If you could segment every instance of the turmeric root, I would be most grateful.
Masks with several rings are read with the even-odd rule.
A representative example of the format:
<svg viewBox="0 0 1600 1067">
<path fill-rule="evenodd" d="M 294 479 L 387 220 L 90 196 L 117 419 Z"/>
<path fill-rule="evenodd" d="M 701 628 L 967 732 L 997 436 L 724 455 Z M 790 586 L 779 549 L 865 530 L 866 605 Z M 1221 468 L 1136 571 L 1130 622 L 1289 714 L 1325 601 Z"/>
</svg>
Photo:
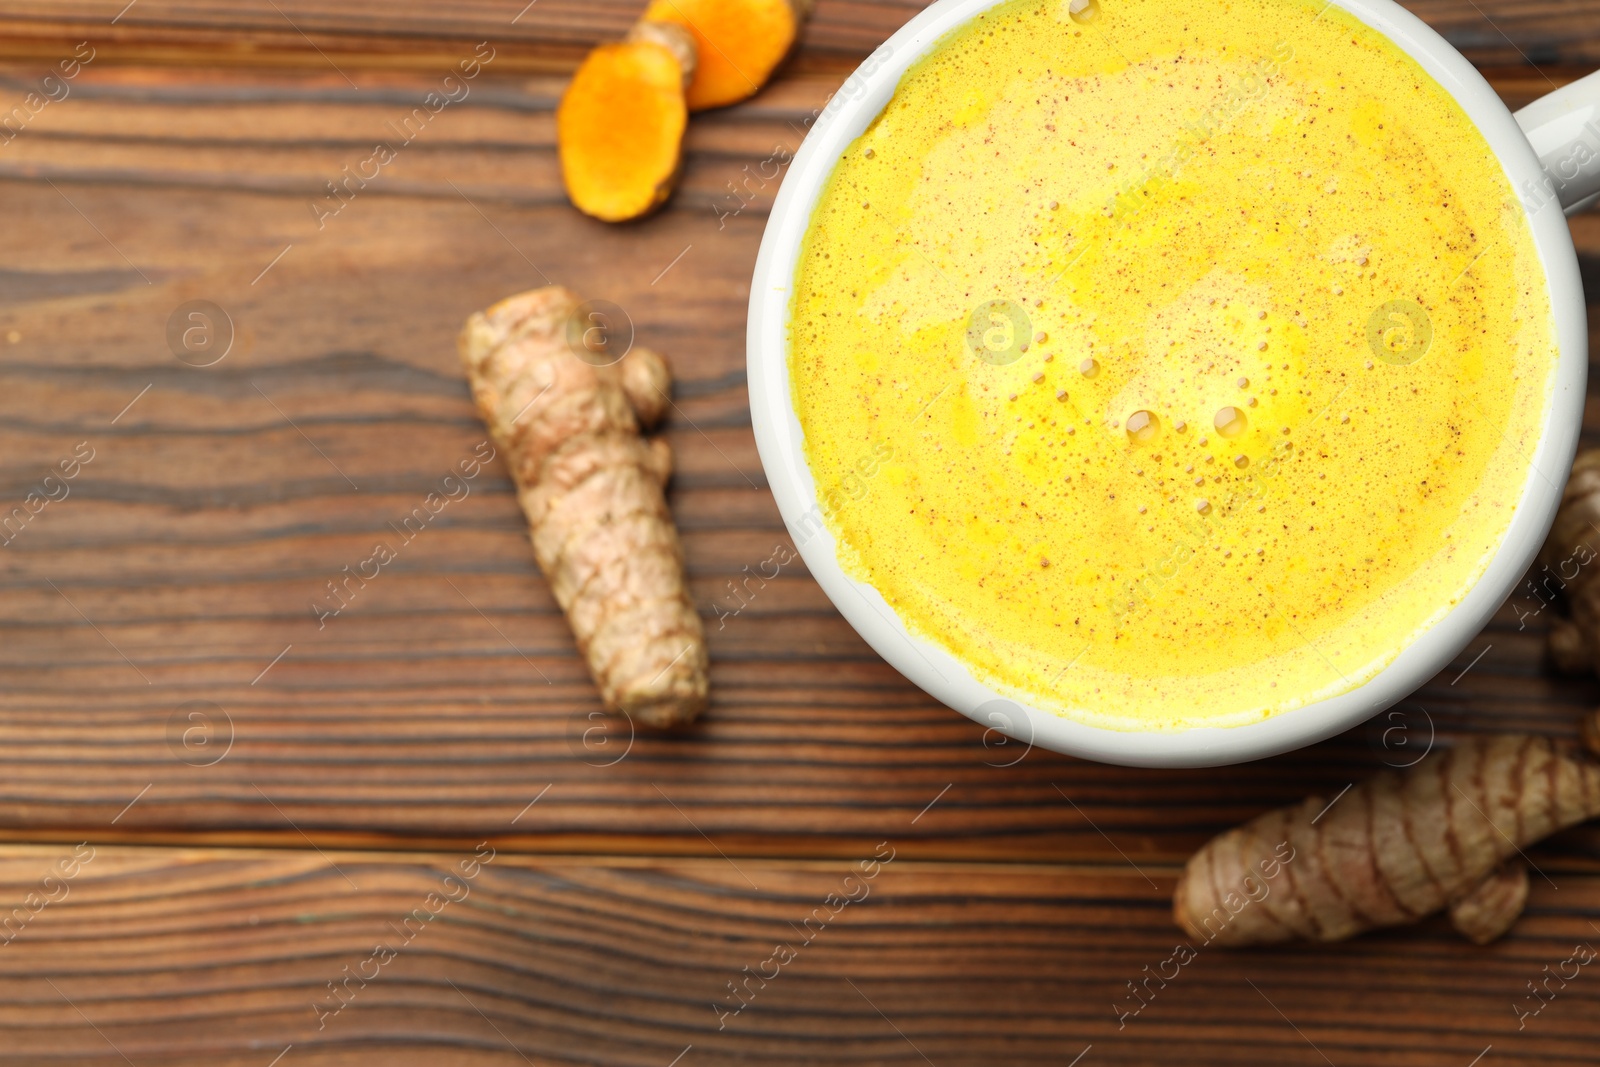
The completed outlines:
<svg viewBox="0 0 1600 1067">
<path fill-rule="evenodd" d="M 1461 933 L 1477 944 L 1487 944 L 1507 932 L 1521 914 L 1528 896 L 1529 882 L 1527 865 L 1520 858 L 1509 861 L 1486 878 L 1466 895 L 1449 906 L 1451 924 Z"/>
<path fill-rule="evenodd" d="M 1554 832 L 1600 814 L 1600 763 L 1549 739 L 1521 734 L 1470 739 L 1405 771 L 1381 773 L 1330 802 L 1320 797 L 1269 813 L 1214 838 L 1188 861 L 1174 895 L 1174 919 L 1192 937 L 1216 944 L 1237 945 L 1304 939 L 1334 942 L 1373 928 L 1410 923 L 1449 905 L 1457 927 L 1475 939 L 1489 940 L 1511 926 L 1526 897 L 1525 873 L 1519 889 L 1515 871 L 1496 870 L 1524 847 Z"/>
<path fill-rule="evenodd" d="M 693 35 L 681 25 L 673 22 L 664 22 L 642 19 L 630 29 L 625 39 L 626 42 L 646 41 L 661 45 L 669 50 L 679 63 L 682 74 L 682 83 L 686 94 L 697 70 L 699 59 L 699 50 Z"/>
<path fill-rule="evenodd" d="M 557 111 L 557 141 L 563 180 L 571 200 L 581 211 L 603 221 L 618 222 L 642 217 L 661 205 L 670 194 L 680 169 L 682 137 L 688 120 L 684 89 L 694 68 L 694 45 L 685 33 L 674 26 L 643 26 L 622 43 L 601 45 L 589 54 L 566 90 Z"/>
<path fill-rule="evenodd" d="M 687 111 L 723 106 L 742 100 L 758 91 L 794 43 L 813 0 L 654 0 L 623 43 L 600 45 L 584 60 L 564 95 L 557 112 L 557 142 L 564 184 L 575 207 L 602 221 L 621 222 L 643 217 L 666 201 L 678 176 Z"/>
<path fill-rule="evenodd" d="M 1577 676 L 1589 673 L 1593 666 L 1587 639 L 1580 628 L 1571 619 L 1555 615 L 1550 621 L 1546 634 L 1546 645 L 1551 664 L 1561 674 Z"/>
<path fill-rule="evenodd" d="M 1530 580 L 1533 596 L 1540 606 L 1531 614 L 1537 614 L 1552 602 L 1564 603 L 1570 617 L 1554 615 L 1547 629 L 1547 648 L 1553 664 L 1564 673 L 1588 673 L 1600 659 L 1600 567 L 1590 566 L 1600 554 L 1600 450 L 1588 450 L 1577 455 L 1553 527 L 1539 555 L 1537 570 Z"/>
<path fill-rule="evenodd" d="M 684 26 L 693 36 L 698 52 L 698 65 L 687 91 L 688 107 L 693 111 L 729 105 L 755 94 L 792 47 L 811 8 L 811 0 L 652 0 L 643 17 L 644 23 L 669 23 Z"/>
<path fill-rule="evenodd" d="M 478 411 L 509 463 L 537 559 L 568 619 L 607 708 L 658 726 L 687 722 L 705 708 L 708 700 L 707 657 L 701 621 L 685 588 L 682 549 L 662 492 L 672 465 L 665 441 L 643 441 L 639 423 L 652 424 L 662 413 L 670 385 L 665 361 L 649 350 L 634 349 L 615 365 L 570 348 L 568 324 L 579 311 L 580 300 L 567 289 L 553 286 L 518 294 L 468 318 L 458 343 Z"/>
</svg>

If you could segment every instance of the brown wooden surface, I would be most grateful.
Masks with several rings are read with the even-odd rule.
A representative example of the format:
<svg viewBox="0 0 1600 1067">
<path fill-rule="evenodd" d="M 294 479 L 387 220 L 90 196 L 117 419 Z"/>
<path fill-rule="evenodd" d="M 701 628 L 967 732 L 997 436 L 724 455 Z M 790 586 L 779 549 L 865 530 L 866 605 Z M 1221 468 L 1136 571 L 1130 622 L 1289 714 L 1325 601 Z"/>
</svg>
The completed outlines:
<svg viewBox="0 0 1600 1067">
<path fill-rule="evenodd" d="M 567 69 L 592 43 L 624 34 L 644 5 L 638 0 L 462 0 L 445 5 L 415 0 L 129 0 L 10 0 L 0 12 L 0 55 L 53 59 L 61 47 L 89 37 L 123 60 L 178 65 L 224 61 L 238 65 L 328 67 L 330 58 L 357 68 L 433 68 L 456 47 L 487 38 L 505 46 L 511 62 L 523 70 Z M 1415 0 L 1408 6 L 1478 64 L 1594 64 L 1600 61 L 1600 0 L 1539 0 L 1531 1 Z M 921 0 L 818 0 L 802 41 L 801 64 L 857 59 L 870 51 L 924 6 Z"/>
<path fill-rule="evenodd" d="M 695 1064 L 882 1064 L 954 1067 L 1023 1063 L 1089 1063 L 1275 1064 L 1466 1064 L 1492 1044 L 1484 1063 L 1593 1063 L 1595 994 L 1580 977 L 1518 1030 L 1510 1007 L 1527 978 L 1571 955 L 1575 933 L 1600 906 L 1600 879 L 1546 866 L 1558 889 L 1540 882 L 1516 936 L 1485 950 L 1453 940 L 1439 922 L 1326 950 L 1202 951 L 1137 1015 L 1118 1021 L 1111 1000 L 1173 953 L 1166 909 L 1171 870 L 1061 864 L 888 863 L 807 945 L 794 928 L 841 887 L 851 862 L 497 856 L 471 880 L 444 881 L 466 855 L 101 848 L 69 883 L 66 898 L 44 908 L 0 954 L 0 1026 L 15 1061 L 263 1066 L 291 1045 L 281 1064 L 622 1064 L 637 1067 Z M 14 848 L 0 863 L 0 896 L 23 897 L 71 847 Z M 713 1002 L 736 1005 L 726 985 L 763 966 L 780 942 L 796 953 L 739 1013 L 719 1018 Z M 432 893 L 456 898 L 401 929 Z M 329 988 L 348 974 L 375 978 L 346 984 L 343 1009 Z M 385 965 L 367 963 L 379 943 L 396 953 Z"/>
<path fill-rule="evenodd" d="M 1071 1063 L 1125 1062 L 1457 1064 L 1593 1060 L 1600 980 L 1586 971 L 1519 1033 L 1511 1004 L 1580 940 L 1600 941 L 1600 835 L 1583 828 L 1540 846 L 1529 917 L 1492 949 L 1465 947 L 1439 922 L 1328 948 L 1206 953 L 1120 1033 L 1112 1004 L 1176 943 L 1166 901 L 1183 857 L 1216 830 L 1315 790 L 1327 795 L 1416 749 L 1384 748 L 1381 722 L 1303 752 L 1223 771 L 1132 772 L 1005 745 L 909 686 L 858 639 L 796 563 L 719 628 L 728 582 L 787 542 L 754 451 L 743 381 L 743 325 L 749 275 L 774 183 L 736 214 L 727 184 L 787 149 L 851 64 L 918 8 L 915 3 L 822 1 L 800 56 L 760 98 L 692 125 L 683 187 L 667 212 L 638 225 L 605 228 L 566 207 L 555 172 L 550 114 L 566 69 L 593 39 L 622 31 L 637 5 L 609 0 L 498 4 L 137 3 L 116 19 L 120 2 L 0 5 L 0 103 L 13 104 L 79 39 L 96 41 L 97 59 L 0 154 L 7 237 L 0 252 L 0 514 L 84 440 L 96 457 L 0 554 L 0 916 L 23 901 L 75 841 L 96 842 L 97 858 L 0 953 L 0 1062 L 262 1064 L 390 1062 L 645 1064 L 775 1063 Z M 711 635 L 714 706 L 687 735 L 629 737 L 606 719 L 530 553 L 504 468 L 496 463 L 321 630 L 309 606 L 482 439 L 452 349 L 459 322 L 476 307 L 547 279 L 620 304 L 678 370 L 673 503 Z M 1567 736 L 1600 682 L 1557 678 L 1541 663 L 1542 618 L 1523 596 L 1406 708 L 1410 742 L 1511 727 Z M 1513 105 L 1600 63 L 1600 4 L 1439 3 L 1414 8 L 1470 52 Z M 464 903 L 453 904 L 323 1031 L 310 1004 L 430 891 L 443 869 L 485 839 L 500 851 Z M 308 206 L 481 39 L 502 49 L 482 77 L 323 229 Z M 724 1031 L 711 1007 L 744 965 L 755 966 L 883 840 L 896 863 Z M 225 307 L 237 329 L 232 352 L 212 368 L 187 367 L 167 350 L 168 316 L 195 298 Z M 232 725 L 187 749 L 168 726 L 188 701 L 213 701 Z M 1573 221 L 1587 276 L 1600 264 L 1600 216 Z"/>
</svg>

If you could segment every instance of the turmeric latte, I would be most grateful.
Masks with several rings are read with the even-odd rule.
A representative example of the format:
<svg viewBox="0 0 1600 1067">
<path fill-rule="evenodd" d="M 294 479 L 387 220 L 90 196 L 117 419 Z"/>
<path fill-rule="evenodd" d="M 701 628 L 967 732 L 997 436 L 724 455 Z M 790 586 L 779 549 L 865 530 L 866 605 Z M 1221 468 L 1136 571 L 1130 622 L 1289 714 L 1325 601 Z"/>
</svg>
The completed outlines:
<svg viewBox="0 0 1600 1067">
<path fill-rule="evenodd" d="M 986 685 L 1085 724 L 1129 731 L 1246 724 L 1360 686 L 1459 601 L 1480 576 L 1510 523 L 1549 400 L 1556 345 L 1545 281 L 1523 213 L 1490 147 L 1450 95 L 1384 37 L 1322 0 L 1111 0 L 1013 0 L 957 30 L 906 73 L 889 105 L 840 160 L 811 219 L 791 298 L 789 369 L 810 468 L 845 570 L 876 588 L 913 633 L 946 649 Z"/>
</svg>

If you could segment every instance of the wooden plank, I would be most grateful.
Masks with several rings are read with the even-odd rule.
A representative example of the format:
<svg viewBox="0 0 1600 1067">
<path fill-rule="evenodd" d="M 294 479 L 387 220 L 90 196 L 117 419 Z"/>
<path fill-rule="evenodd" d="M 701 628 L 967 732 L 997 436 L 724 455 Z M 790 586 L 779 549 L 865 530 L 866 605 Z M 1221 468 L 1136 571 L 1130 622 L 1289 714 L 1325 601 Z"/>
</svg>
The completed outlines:
<svg viewBox="0 0 1600 1067">
<path fill-rule="evenodd" d="M 144 65 L 291 67 L 358 72 L 377 69 L 431 69 L 451 63 L 450 55 L 481 40 L 503 50 L 507 66 L 520 71 L 570 71 L 595 42 L 622 37 L 644 9 L 643 0 L 473 0 L 444 7 L 415 2 L 383 3 L 370 0 L 354 3 L 255 0 L 234 4 L 197 4 L 180 0 L 138 0 L 123 11 L 125 1 L 11 4 L 0 16 L 0 58 L 49 61 L 87 39 L 111 62 Z M 806 64 L 837 64 L 837 58 L 866 55 L 924 5 L 912 0 L 822 0 L 802 39 Z"/>
<path fill-rule="evenodd" d="M 931 701 L 880 661 L 840 619 L 798 563 L 739 596 L 730 588 L 788 543 L 756 459 L 744 390 L 742 328 L 749 273 L 776 180 L 766 180 L 834 84 L 822 75 L 789 78 L 756 104 L 701 119 L 691 135 L 685 187 L 666 213 L 631 227 L 602 227 L 569 210 L 555 185 L 548 112 L 559 81 L 483 75 L 466 101 L 445 111 L 320 229 L 312 206 L 432 85 L 431 77 L 384 73 L 358 92 L 328 74 L 152 72 L 90 66 L 73 92 L 0 151 L 11 238 L 0 251 L 0 515 L 83 442 L 95 452 L 69 489 L 0 547 L 0 833 L 14 838 L 236 843 L 465 846 L 483 838 L 542 851 L 854 855 L 942 794 L 943 819 L 923 819 L 902 837 L 910 857 L 1177 861 L 1217 829 L 1316 789 L 1328 794 L 1416 748 L 1383 750 L 1384 721 L 1303 753 L 1220 772 L 1129 772 L 1021 749 Z M 497 462 L 409 542 L 395 529 L 482 438 L 453 353 L 453 333 L 470 310 L 549 278 L 618 303 L 679 368 L 679 400 L 666 431 L 679 459 L 672 504 L 684 527 L 693 591 L 710 625 L 715 706 L 685 735 L 626 737 L 607 721 L 531 556 L 506 473 Z M 1563 735 L 1600 696 L 1600 682 L 1556 679 L 1541 663 L 1539 602 L 1525 594 L 1411 705 L 1409 743 L 1510 726 Z M 179 304 L 203 298 L 227 309 L 235 346 L 215 367 L 189 367 L 167 350 L 166 327 Z M 312 607 L 384 539 L 401 557 L 320 623 Z M 181 734 L 193 701 L 212 701 L 217 735 Z M 1586 256 L 1600 255 L 1600 226 L 1588 218 L 1575 231 Z M 1585 832 L 1563 839 L 1570 855 L 1594 855 L 1599 838 Z M 504 820 L 548 786 L 550 792 L 512 828 Z"/>
<path fill-rule="evenodd" d="M 1535 855 L 1558 889 L 1535 878 L 1528 914 L 1508 938 L 1486 949 L 1465 944 L 1438 921 L 1341 945 L 1242 952 L 1197 946 L 1185 966 L 1168 963 L 1181 939 L 1166 913 L 1174 873 L 1169 867 L 923 864 L 893 854 L 898 838 L 837 862 L 592 860 L 495 854 L 386 854 L 55 846 L 0 849 L 0 913 L 12 920 L 0 957 L 0 1061 L 19 1063 L 218 1065 L 513 1063 L 707 1067 L 728 1064 L 1066 1064 L 1170 1062 L 1178 1040 L 1183 1064 L 1466 1065 L 1491 1045 L 1493 1064 L 1590 1063 L 1600 987 L 1583 968 L 1519 1026 L 1513 1004 L 1532 1011 L 1527 987 L 1598 939 L 1588 918 L 1600 907 L 1600 880 Z M 1127 985 L 1158 971 L 1169 977 L 1150 981 L 1138 1012 Z"/>
<path fill-rule="evenodd" d="M 1462 944 L 1439 920 L 1335 947 L 1201 953 L 1134 1015 L 1128 984 L 1171 957 L 1178 936 L 1166 912 L 1178 861 L 1207 835 L 1268 806 L 1323 792 L 1464 733 L 1513 727 L 1563 735 L 1600 696 L 1600 681 L 1556 679 L 1540 661 L 1541 601 L 1520 592 L 1478 641 L 1393 718 L 1295 755 L 1219 772 L 1128 772 L 1007 745 L 911 688 L 857 639 L 798 565 L 737 600 L 729 588 L 786 541 L 754 453 L 744 395 L 742 328 L 749 272 L 782 161 L 844 70 L 921 5 L 907 0 L 824 1 L 788 74 L 749 105 L 696 119 L 682 191 L 665 214 L 634 227 L 602 228 L 567 209 L 555 179 L 549 112 L 577 55 L 632 21 L 636 2 L 548 0 L 451 4 L 247 0 L 239 4 L 67 0 L 0 11 L 0 100 L 17 102 L 49 63 L 89 36 L 98 59 L 0 153 L 10 237 L 0 254 L 0 517 L 83 441 L 95 454 L 59 498 L 0 546 L 0 839 L 46 842 L 0 847 L 0 1062 L 126 1065 L 467 1064 L 1030 1064 L 1207 1063 L 1469 1064 L 1592 1060 L 1596 989 L 1576 978 L 1518 1030 L 1529 984 L 1598 936 L 1600 835 L 1580 830 L 1539 846 L 1530 910 L 1509 939 L 1484 950 Z M 320 627 L 310 605 L 395 529 L 482 438 L 451 351 L 454 328 L 471 309 L 548 277 L 619 303 L 679 367 L 674 509 L 685 531 L 693 589 L 712 629 L 714 709 L 686 735 L 630 737 L 605 718 L 530 555 L 503 467 L 494 463 Z M 1477 7 L 1451 0 L 1416 9 L 1485 64 L 1507 102 L 1521 103 L 1597 62 L 1594 1 Z M 333 216 L 326 186 L 390 138 L 448 67 L 486 37 L 499 49 L 488 71 Z M 168 352 L 167 325 L 178 305 L 203 298 L 227 309 L 234 346 L 216 366 L 190 367 Z M 897 856 L 810 942 L 818 910 L 883 843 Z M 780 942 L 797 954 L 733 1016 L 728 983 L 765 967 Z M 1587 275 L 1600 270 L 1600 218 L 1575 223 Z M 501 850 L 470 879 L 444 882 L 482 840 Z M 77 841 L 92 841 L 93 859 L 61 875 Z"/>
<path fill-rule="evenodd" d="M 429 69 L 448 64 L 457 47 L 485 39 L 504 49 L 507 65 L 522 71 L 569 70 L 596 41 L 621 37 L 643 9 L 643 0 L 469 0 L 444 7 L 415 1 L 251 0 L 228 4 L 164 0 L 18 0 L 0 13 L 0 58 L 49 62 L 87 38 L 113 62 L 136 64 L 290 66 L 324 70 Z M 1412 0 L 1406 5 L 1478 64 L 1557 66 L 1600 63 L 1600 0 L 1517 2 L 1510 0 Z M 926 5 L 920 0 L 820 0 L 802 38 L 801 64 L 830 63 L 867 54 Z"/>
</svg>

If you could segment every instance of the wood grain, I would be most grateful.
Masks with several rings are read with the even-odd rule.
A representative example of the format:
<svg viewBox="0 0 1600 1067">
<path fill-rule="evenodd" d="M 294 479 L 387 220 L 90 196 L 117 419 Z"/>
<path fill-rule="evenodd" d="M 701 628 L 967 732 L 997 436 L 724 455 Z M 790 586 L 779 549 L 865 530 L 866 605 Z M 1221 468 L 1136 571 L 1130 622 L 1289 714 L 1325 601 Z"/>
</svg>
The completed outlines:
<svg viewBox="0 0 1600 1067">
<path fill-rule="evenodd" d="M 1467 947 L 1438 920 L 1337 946 L 1234 953 L 1206 950 L 1134 1017 L 1127 986 L 1173 953 L 1168 896 L 1183 856 L 1215 830 L 1474 732 L 1514 728 L 1564 736 L 1600 696 L 1600 681 L 1556 678 L 1542 662 L 1539 601 L 1520 592 L 1450 668 L 1389 717 L 1308 751 L 1219 772 L 1133 772 L 1027 750 L 933 703 L 856 638 L 797 564 L 741 602 L 728 589 L 787 540 L 755 455 L 744 388 L 742 331 L 751 265 L 784 159 L 844 73 L 922 5 L 911 0 L 824 0 L 786 74 L 748 105 L 696 118 L 681 191 L 663 215 L 620 229 L 589 222 L 567 208 L 556 179 L 550 115 L 568 69 L 594 40 L 619 35 L 641 5 L 620 0 L 465 2 L 27 0 L 0 8 L 0 112 L 23 100 L 47 65 L 92 39 L 97 60 L 0 151 L 9 238 L 0 248 L 0 841 L 0 870 L 0 1063 L 112 1065 L 581 1064 L 656 1067 L 732 1064 L 1471 1064 L 1592 1061 L 1597 987 L 1587 971 L 1517 1030 L 1527 986 L 1600 934 L 1600 835 L 1583 829 L 1540 845 L 1529 913 L 1505 942 Z M 482 438 L 452 350 L 456 327 L 476 307 L 547 279 L 620 304 L 680 375 L 667 433 L 679 460 L 671 503 L 685 533 L 692 587 L 710 627 L 715 704 L 700 727 L 678 736 L 629 735 L 604 715 L 529 551 L 504 467 L 492 465 L 409 541 L 395 529 Z M 1514 107 L 1600 63 L 1600 3 L 1438 2 L 1413 7 L 1473 57 Z M 495 61 L 334 216 L 325 195 L 482 39 L 495 42 Z M 757 970 L 883 841 L 897 859 L 722 1030 L 713 1006 L 747 967 Z M 323 1027 L 313 1006 L 404 922 L 482 840 L 497 857 Z M 226 310 L 234 343 L 213 367 L 181 363 L 167 341 L 174 310 L 199 299 Z M 80 442 L 94 454 L 61 498 L 13 532 L 2 521 Z M 400 557 L 320 625 L 311 605 L 383 539 Z M 17 926 L 51 869 L 84 840 L 96 849 L 60 898 Z M 1600 281 L 1600 217 L 1573 224 L 1587 278 Z"/>
<path fill-rule="evenodd" d="M 570 70 L 594 42 L 620 37 L 644 9 L 642 0 L 463 0 L 445 6 L 412 0 L 242 0 L 236 3 L 199 3 L 183 0 L 11 0 L 0 13 L 0 57 L 49 61 L 80 40 L 90 39 L 115 62 L 171 65 L 296 66 L 308 69 L 433 69 L 460 46 L 487 39 L 506 49 L 507 63 L 520 71 Z M 1407 6 L 1479 65 L 1591 66 L 1600 61 L 1600 0 L 1517 2 L 1510 0 L 1415 0 Z M 926 5 L 923 0 L 819 0 L 802 39 L 799 63 L 830 65 L 867 54 Z"/>
<path fill-rule="evenodd" d="M 1452 939 L 1439 922 L 1330 949 L 1233 952 L 1203 946 L 1185 967 L 1165 966 L 1178 940 L 1166 912 L 1172 869 L 1032 864 L 920 864 L 897 856 L 863 879 L 859 861 L 892 854 L 894 842 L 839 862 L 599 860 L 497 856 L 462 878 L 463 854 L 384 854 L 94 847 L 94 853 L 0 949 L 0 1062 L 253 1067 L 359 1063 L 729 1065 L 742 1063 L 919 1065 L 1066 1064 L 1116 1063 L 1433 1065 L 1463 1067 L 1492 1045 L 1492 1064 L 1590 1063 L 1600 986 L 1585 968 L 1518 1029 L 1513 1003 L 1531 1011 L 1526 985 L 1597 939 L 1588 919 L 1600 908 L 1600 880 L 1555 866 L 1544 868 L 1560 889 L 1535 879 L 1529 914 L 1510 938 L 1486 950 Z M 7 911 L 25 901 L 72 848 L 12 846 L 0 852 L 0 903 Z M 1139 1013 L 1127 987 L 1148 969 L 1177 976 L 1150 989 Z M 750 969 L 744 1007 L 728 992 Z M 779 944 L 793 951 L 783 966 L 771 961 Z"/>
<path fill-rule="evenodd" d="M 1600 686 L 1553 677 L 1541 663 L 1538 603 L 1524 596 L 1408 707 L 1404 750 L 1384 750 L 1385 721 L 1308 751 L 1223 772 L 1129 772 L 1024 749 L 935 704 L 882 663 L 842 621 L 797 563 L 741 606 L 729 586 L 787 542 L 755 456 L 744 390 L 742 328 L 749 272 L 775 182 L 760 178 L 761 162 L 790 149 L 834 83 L 821 74 L 790 77 L 754 104 L 704 118 L 691 135 L 684 188 L 666 213 L 633 227 L 601 227 L 568 209 L 555 182 L 548 112 L 560 82 L 487 73 L 321 228 L 310 205 L 430 88 L 431 78 L 386 72 L 354 91 L 333 74 L 162 72 L 94 66 L 0 155 L 14 238 L 0 252 L 0 375 L 0 514 L 82 441 L 96 453 L 64 498 L 0 548 L 0 832 L 17 839 L 170 842 L 465 846 L 493 833 L 502 847 L 588 853 L 853 855 L 938 796 L 960 819 L 921 820 L 903 842 L 915 858 L 1178 861 L 1215 830 L 1316 789 L 1328 794 L 1435 737 L 1513 727 L 1567 735 Z M 681 736 L 627 738 L 606 718 L 531 556 L 503 467 L 494 465 L 408 544 L 395 529 L 482 438 L 452 349 L 456 327 L 473 308 L 548 279 L 624 306 L 642 337 L 674 357 L 680 385 L 667 433 L 679 459 L 672 504 L 684 529 L 693 591 L 709 620 L 715 705 L 701 726 Z M 224 361 L 198 369 L 173 358 L 165 331 L 177 305 L 198 298 L 225 307 L 237 337 Z M 382 539 L 401 557 L 320 624 L 312 606 Z M 170 724 L 195 700 L 217 705 L 211 747 L 174 742 Z M 1559 847 L 1591 862 L 1600 838 L 1580 830 Z M 1578 225 L 1579 247 L 1600 254 L 1600 229 Z M 504 822 L 536 794 L 544 798 L 512 828 Z"/>
</svg>

